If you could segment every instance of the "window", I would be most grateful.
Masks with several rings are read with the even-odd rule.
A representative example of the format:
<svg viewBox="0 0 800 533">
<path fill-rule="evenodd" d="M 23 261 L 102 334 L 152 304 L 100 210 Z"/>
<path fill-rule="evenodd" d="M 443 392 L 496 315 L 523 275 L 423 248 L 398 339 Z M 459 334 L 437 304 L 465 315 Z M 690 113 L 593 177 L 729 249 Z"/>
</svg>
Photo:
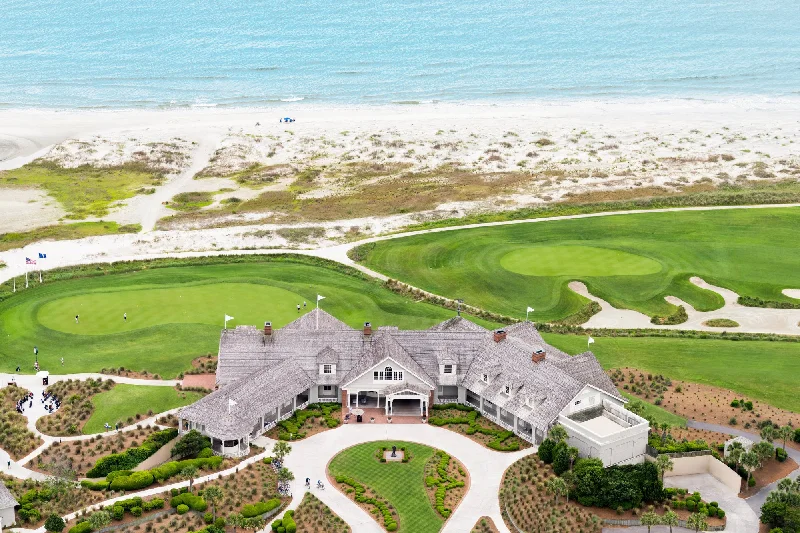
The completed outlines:
<svg viewBox="0 0 800 533">
<path fill-rule="evenodd" d="M 324 385 L 323 387 L 323 391 L 332 391 L 332 386 L 330 385 Z"/>
<path fill-rule="evenodd" d="M 505 394 L 508 395 L 510 394 L 510 387 L 511 386 L 507 385 L 505 387 Z"/>
<path fill-rule="evenodd" d="M 332 364 L 324 364 L 323 367 L 323 374 L 332 374 L 333 372 L 333 368 Z"/>
<path fill-rule="evenodd" d="M 574 402 L 574 406 L 575 404 L 576 406 L 580 404 L 581 402 L 581 400 L 578 400 Z"/>
<path fill-rule="evenodd" d="M 482 380 L 485 382 L 488 382 L 488 376 L 487 374 L 483 374 L 482 376 Z"/>
<path fill-rule="evenodd" d="M 451 364 L 445 364 L 443 369 L 443 373 L 445 374 L 449 374 L 453 373 L 453 365 Z"/>
</svg>

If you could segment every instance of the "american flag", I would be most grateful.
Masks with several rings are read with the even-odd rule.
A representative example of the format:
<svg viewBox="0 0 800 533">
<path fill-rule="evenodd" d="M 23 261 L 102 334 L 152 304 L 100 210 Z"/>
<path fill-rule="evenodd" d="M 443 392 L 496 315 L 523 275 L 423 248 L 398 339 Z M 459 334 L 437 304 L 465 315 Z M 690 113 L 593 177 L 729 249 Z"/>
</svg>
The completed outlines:
<svg viewBox="0 0 800 533">
<path fill-rule="evenodd" d="M 35 259 L 31 259 L 26 257 L 26 264 L 30 265 L 34 265 L 36 264 L 36 260 Z"/>
</svg>

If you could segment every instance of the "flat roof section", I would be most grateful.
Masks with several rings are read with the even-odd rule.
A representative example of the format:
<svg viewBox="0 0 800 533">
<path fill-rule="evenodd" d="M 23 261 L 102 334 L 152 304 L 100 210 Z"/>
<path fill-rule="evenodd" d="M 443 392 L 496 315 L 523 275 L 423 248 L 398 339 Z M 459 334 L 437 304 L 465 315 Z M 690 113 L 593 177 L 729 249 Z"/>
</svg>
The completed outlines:
<svg viewBox="0 0 800 533">
<path fill-rule="evenodd" d="M 605 437 L 618 432 L 624 428 L 605 416 L 598 416 L 580 424 L 580 426 L 593 433 L 601 437 Z"/>
</svg>

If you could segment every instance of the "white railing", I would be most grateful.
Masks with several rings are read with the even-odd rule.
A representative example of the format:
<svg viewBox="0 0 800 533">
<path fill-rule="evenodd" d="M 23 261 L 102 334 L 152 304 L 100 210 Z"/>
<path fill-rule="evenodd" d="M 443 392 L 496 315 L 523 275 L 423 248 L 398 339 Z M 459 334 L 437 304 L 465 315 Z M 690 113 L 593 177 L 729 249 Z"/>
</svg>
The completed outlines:
<svg viewBox="0 0 800 533">
<path fill-rule="evenodd" d="M 309 401 L 307 400 L 306 402 L 302 404 L 297 406 L 295 409 L 295 411 L 297 410 L 301 410 L 305 408 L 309 405 Z"/>
<path fill-rule="evenodd" d="M 338 397 L 319 397 L 318 399 L 318 403 L 337 403 L 340 401 Z"/>
<path fill-rule="evenodd" d="M 434 400 L 434 404 L 440 404 L 438 405 L 453 403 L 457 403 L 455 404 L 461 403 L 458 398 L 457 396 L 455 397 L 436 397 Z"/>
</svg>

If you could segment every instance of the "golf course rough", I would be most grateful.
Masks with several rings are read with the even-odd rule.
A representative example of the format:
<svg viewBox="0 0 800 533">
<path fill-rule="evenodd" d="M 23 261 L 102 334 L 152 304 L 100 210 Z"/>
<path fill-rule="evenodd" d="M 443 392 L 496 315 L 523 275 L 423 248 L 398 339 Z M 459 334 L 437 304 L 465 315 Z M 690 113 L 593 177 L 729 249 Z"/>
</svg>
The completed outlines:
<svg viewBox="0 0 800 533">
<path fill-rule="evenodd" d="M 97 372 L 104 368 L 124 368 L 136 371 L 146 371 L 170 379 L 189 369 L 194 358 L 216 354 L 226 314 L 235 318 L 227 326 L 252 325 L 259 327 L 268 320 L 278 329 L 314 308 L 318 294 L 325 296 L 320 306 L 353 327 L 360 328 L 366 320 L 375 325 L 396 325 L 404 329 L 424 329 L 453 316 L 452 311 L 406 298 L 383 287 L 380 282 L 325 266 L 320 266 L 298 257 L 296 261 L 267 258 L 220 259 L 220 264 L 213 263 L 212 259 L 171 261 L 184 266 L 149 267 L 144 262 L 134 271 L 61 280 L 34 284 L 9 296 L 0 305 L 0 371 L 13 372 L 18 364 L 23 373 L 34 373 L 34 346 L 39 347 L 38 360 L 42 368 L 56 374 Z M 481 325 L 492 328 L 494 324 L 475 319 Z"/>
<path fill-rule="evenodd" d="M 783 289 L 800 286 L 800 208 L 765 208 L 761 209 L 641 213 L 563 220 L 553 220 L 429 233 L 371 243 L 361 247 L 355 255 L 370 269 L 441 296 L 459 299 L 486 310 L 522 318 L 528 305 L 536 310 L 530 317 L 541 321 L 560 320 L 579 311 L 588 301 L 567 288 L 570 281 L 583 281 L 591 293 L 619 308 L 633 309 L 651 316 L 667 316 L 678 309 L 664 299 L 672 295 L 705 312 L 724 306 L 722 295 L 693 285 L 689 280 L 693 275 L 742 295 L 787 303 L 796 301 L 781 293 Z"/>
</svg>

